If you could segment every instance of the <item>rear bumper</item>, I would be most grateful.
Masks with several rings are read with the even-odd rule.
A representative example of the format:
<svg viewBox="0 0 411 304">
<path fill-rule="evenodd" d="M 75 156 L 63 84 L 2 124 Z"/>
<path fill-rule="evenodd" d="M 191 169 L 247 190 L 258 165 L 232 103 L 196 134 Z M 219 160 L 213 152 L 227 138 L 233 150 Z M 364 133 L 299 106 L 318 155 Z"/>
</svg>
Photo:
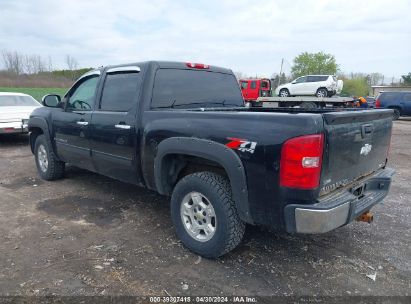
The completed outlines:
<svg viewBox="0 0 411 304">
<path fill-rule="evenodd" d="M 27 122 L 17 121 L 15 122 L 10 122 L 0 123 L 0 134 L 23 133 L 28 133 L 28 126 Z"/>
<path fill-rule="evenodd" d="M 333 193 L 322 198 L 312 205 L 306 205 L 290 204 L 285 207 L 285 214 L 286 230 L 290 232 L 314 234 L 327 232 L 347 224 L 382 201 L 388 193 L 390 186 L 394 170 L 390 168 L 386 168 L 372 176 L 355 184 L 351 188 L 342 190 L 337 193 Z M 353 194 L 353 189 L 359 188 L 363 189 L 361 195 L 357 196 Z"/>
</svg>

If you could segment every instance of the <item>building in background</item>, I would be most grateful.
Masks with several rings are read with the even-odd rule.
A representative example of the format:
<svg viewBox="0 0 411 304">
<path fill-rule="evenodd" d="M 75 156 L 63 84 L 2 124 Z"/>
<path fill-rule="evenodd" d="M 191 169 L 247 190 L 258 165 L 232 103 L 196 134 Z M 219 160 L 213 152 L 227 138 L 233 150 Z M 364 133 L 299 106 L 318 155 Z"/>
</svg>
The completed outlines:
<svg viewBox="0 0 411 304">
<path fill-rule="evenodd" d="M 371 94 L 372 96 L 376 96 L 382 91 L 389 92 L 391 92 L 396 91 L 394 92 L 403 91 L 411 91 L 411 86 L 407 86 L 391 85 L 393 86 L 387 85 L 373 85 L 375 86 L 371 86 Z"/>
</svg>

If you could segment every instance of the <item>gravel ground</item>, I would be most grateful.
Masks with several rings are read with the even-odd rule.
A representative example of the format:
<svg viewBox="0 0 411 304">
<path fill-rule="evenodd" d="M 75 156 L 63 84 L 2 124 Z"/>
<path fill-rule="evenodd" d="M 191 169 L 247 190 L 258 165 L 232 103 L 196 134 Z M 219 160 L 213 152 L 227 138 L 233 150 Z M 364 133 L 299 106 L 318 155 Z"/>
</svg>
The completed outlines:
<svg viewBox="0 0 411 304">
<path fill-rule="evenodd" d="M 67 167 L 66 178 L 55 182 L 46 182 L 39 179 L 29 147 L 27 136 L 0 137 L 0 295 L 268 295 L 333 295 L 410 295 L 411 285 L 410 206 L 411 118 L 395 122 L 390 154 L 390 165 L 397 170 L 390 193 L 383 203 L 374 208 L 374 222 L 370 224 L 356 222 L 324 235 L 291 235 L 284 233 L 273 233 L 258 227 L 248 226 L 242 244 L 234 251 L 217 260 L 202 259 L 185 249 L 175 236 L 169 214 L 168 199 L 152 192 L 72 167 Z M 376 274 L 375 281 L 366 276 Z"/>
</svg>

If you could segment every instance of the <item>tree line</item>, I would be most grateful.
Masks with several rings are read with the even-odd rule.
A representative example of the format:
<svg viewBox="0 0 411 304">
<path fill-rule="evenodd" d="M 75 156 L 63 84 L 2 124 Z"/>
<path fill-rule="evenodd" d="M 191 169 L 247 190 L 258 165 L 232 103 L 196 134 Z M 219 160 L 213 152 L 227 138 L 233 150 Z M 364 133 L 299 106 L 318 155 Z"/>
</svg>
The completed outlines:
<svg viewBox="0 0 411 304">
<path fill-rule="evenodd" d="M 0 86 L 21 87 L 30 86 L 37 87 L 41 86 L 62 87 L 68 88 L 73 82 L 73 81 L 86 72 L 93 68 L 79 68 L 79 63 L 72 55 L 66 55 L 65 58 L 66 69 L 55 69 L 53 65 L 52 58 L 49 56 L 46 58 L 36 54 L 26 54 L 15 51 L 2 50 L 1 53 L 1 58 L 4 69 L 0 71 Z"/>
</svg>

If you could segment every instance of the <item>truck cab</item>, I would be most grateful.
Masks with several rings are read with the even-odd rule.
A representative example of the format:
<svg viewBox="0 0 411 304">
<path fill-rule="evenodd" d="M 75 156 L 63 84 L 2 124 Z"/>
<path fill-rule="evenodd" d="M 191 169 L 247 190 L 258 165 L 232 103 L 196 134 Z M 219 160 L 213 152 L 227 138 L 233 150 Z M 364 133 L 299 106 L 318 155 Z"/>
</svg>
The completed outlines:
<svg viewBox="0 0 411 304">
<path fill-rule="evenodd" d="M 271 83 L 270 79 L 241 79 L 240 81 L 240 85 L 243 97 L 246 102 L 254 102 L 260 97 L 270 97 L 271 95 Z"/>
</svg>

